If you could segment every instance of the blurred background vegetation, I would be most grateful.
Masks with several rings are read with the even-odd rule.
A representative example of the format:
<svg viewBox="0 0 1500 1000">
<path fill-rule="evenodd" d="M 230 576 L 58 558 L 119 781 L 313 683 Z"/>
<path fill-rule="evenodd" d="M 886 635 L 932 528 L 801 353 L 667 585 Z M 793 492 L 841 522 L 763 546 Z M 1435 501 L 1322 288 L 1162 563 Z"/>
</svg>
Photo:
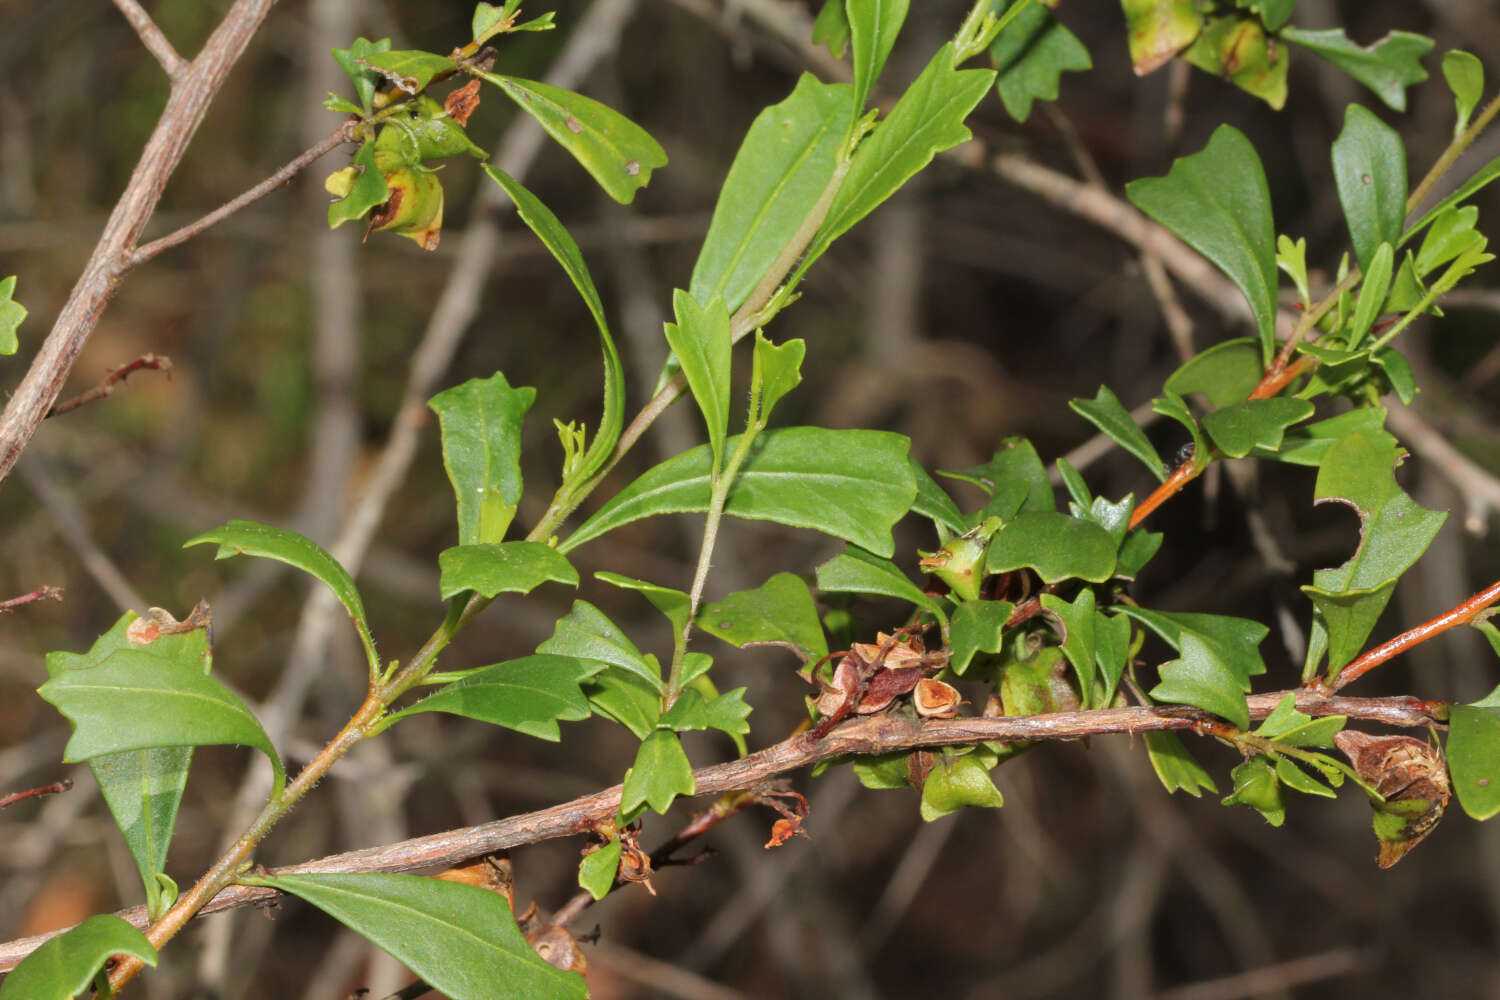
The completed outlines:
<svg viewBox="0 0 1500 1000">
<path fill-rule="evenodd" d="M 334 153 L 284 190 L 129 275 L 76 365 L 66 397 L 147 351 L 172 357 L 171 377 L 143 372 L 112 397 L 46 423 L 0 496 L 0 598 L 58 584 L 66 597 L 0 619 L 0 792 L 79 775 L 74 791 L 0 816 L 0 934 L 10 939 L 139 901 L 135 873 L 85 770 L 59 764 L 66 724 L 34 694 L 46 650 L 83 650 L 127 609 L 213 607 L 217 675 L 253 700 L 271 697 L 292 655 L 308 582 L 275 564 L 216 563 L 181 542 L 232 517 L 252 517 L 333 541 L 395 426 L 414 354 L 475 220 L 496 217 L 503 237 L 482 263 L 479 308 L 436 387 L 499 371 L 540 393 L 527 425 L 525 528 L 546 504 L 560 457 L 551 418 L 598 420 L 599 362 L 593 326 L 565 277 L 513 215 L 478 203 L 483 177 L 469 160 L 446 165 L 447 231 L 434 254 L 387 235 L 325 230 L 322 177 L 346 162 Z M 1377 871 L 1367 806 L 1356 796 L 1291 802 L 1286 828 L 1272 832 L 1255 813 L 1162 792 L 1138 743 L 1112 738 L 1039 748 L 996 773 L 1007 806 L 922 825 L 911 793 L 862 791 L 844 770 L 795 783 L 812 798 L 811 837 L 765 853 L 771 814 L 743 816 L 707 838 L 718 857 L 611 895 L 573 928 L 601 930 L 589 980 L 596 997 L 1482 996 L 1500 990 L 1500 831 L 1454 816 L 1393 871 Z M 947 158 L 838 244 L 770 334 L 807 339 L 806 384 L 777 410 L 778 422 L 895 428 L 929 469 L 981 463 L 1006 435 L 1028 435 L 1048 461 L 1092 436 L 1066 402 L 1108 383 L 1129 407 L 1149 399 L 1179 359 L 1135 249 L 979 167 Z M 661 141 L 672 161 L 628 208 L 612 204 L 562 151 L 544 146 L 525 179 L 580 239 L 627 357 L 633 410 L 645 400 L 667 351 L 659 330 L 674 287 L 685 285 L 723 175 L 753 115 L 789 91 L 808 54 L 759 17 L 768 8 L 805 27 L 812 5 L 778 0 L 638 0 L 618 42 L 577 88 L 628 113 Z M 1362 102 L 1399 128 L 1418 177 L 1451 133 L 1451 98 L 1439 82 L 1413 89 L 1408 113 L 1394 116 L 1349 78 L 1302 54 L 1283 112 L 1185 66 L 1133 76 L 1118 4 L 1071 2 L 1058 15 L 1091 49 L 1094 69 L 1064 76 L 1061 100 L 1018 125 L 989 99 L 972 120 L 981 141 L 1078 176 L 1069 136 L 1090 154 L 1112 192 L 1200 147 L 1221 121 L 1239 126 L 1263 153 L 1280 232 L 1309 238 L 1309 263 L 1330 270 L 1347 243 L 1327 155 L 1349 101 Z M 15 273 L 30 317 L 0 385 L 14 385 L 75 279 L 163 104 L 167 81 L 113 7 L 102 0 L 2 1 L 0 21 L 0 274 Z M 601 719 L 568 725 L 556 746 L 460 720 L 421 715 L 353 754 L 268 842 L 258 861 L 288 863 L 541 807 L 616 782 L 633 753 L 630 735 Z M 169 187 L 148 238 L 187 222 L 264 177 L 338 124 L 320 100 L 345 83 L 326 53 L 360 35 L 443 52 L 466 38 L 471 2 L 288 0 L 276 8 L 225 86 Z M 1152 519 L 1168 541 L 1133 593 L 1153 607 L 1238 614 L 1274 625 L 1264 647 L 1275 688 L 1295 684 L 1308 608 L 1296 585 L 1349 556 L 1357 537 L 1350 513 L 1311 508 L 1311 470 L 1260 467 L 1193 487 Z M 319 914 L 293 902 L 274 912 L 206 917 L 136 987 L 149 997 L 343 996 L 400 987 L 404 973 Z M 456 538 L 434 421 L 384 515 L 359 577 L 385 655 L 408 656 L 440 620 L 435 554 Z M 1486 468 L 1500 468 L 1500 291 L 1473 292 L 1402 337 L 1424 390 L 1413 411 Z M 1377 638 L 1428 618 L 1500 575 L 1494 511 L 1468 508 L 1441 469 L 1420 454 L 1401 468 L 1402 483 L 1423 505 L 1456 510 L 1439 540 L 1403 583 Z M 577 552 L 583 590 L 650 650 L 668 643 L 662 620 L 639 598 L 590 581 L 598 568 L 685 587 L 697 548 L 696 517 L 641 521 Z M 1442 49 L 1466 47 L 1500 73 L 1500 10 L 1480 0 L 1301 0 L 1294 24 L 1344 27 L 1363 44 L 1394 28 L 1429 33 Z M 212 747 L 198 751 L 169 871 L 187 885 L 228 837 L 248 754 Z M 1469 634 L 1447 636 L 1380 670 L 1357 691 L 1472 701 L 1498 679 L 1489 650 Z M 806 573 L 839 548 L 825 537 L 730 521 L 719 546 L 709 597 L 757 584 L 780 569 Z M 362 697 L 361 659 L 339 621 L 316 653 L 310 695 L 281 748 L 293 764 L 321 745 Z M 575 596 L 559 586 L 494 606 L 443 658 L 448 669 L 487 664 L 534 650 Z M 753 706 L 751 748 L 780 740 L 806 715 L 794 662 L 772 651 L 743 655 L 705 638 Z M 571 894 L 579 843 L 560 842 L 515 852 L 519 900 L 556 908 Z M 921 0 L 886 71 L 889 84 L 909 80 L 963 16 L 959 0 Z M 556 0 L 560 30 L 504 43 L 500 71 L 541 78 L 590 4 Z M 148 6 L 180 51 L 192 55 L 229 4 L 160 0 Z M 698 439 L 696 414 L 678 406 L 616 474 L 615 485 Z M 1085 470 L 1094 491 L 1115 497 L 1152 485 L 1134 460 L 1110 453 Z M 1220 311 L 1181 290 L 1198 350 L 1238 333 Z M 491 151 L 513 123 L 514 108 L 487 95 L 468 131 Z M 728 759 L 728 740 L 704 735 L 687 743 L 695 764 Z M 897 537 L 907 568 L 934 539 L 912 522 Z M 1226 793 L 1230 753 L 1194 741 Z M 899 609 L 859 604 L 869 628 L 892 625 Z M 647 822 L 648 848 L 692 809 Z M 1163 455 L 1184 444 L 1177 427 L 1150 429 Z M 1469 170 L 1500 152 L 1494 134 L 1466 157 Z M 1500 205 L 1481 199 L 1481 228 Z"/>
</svg>

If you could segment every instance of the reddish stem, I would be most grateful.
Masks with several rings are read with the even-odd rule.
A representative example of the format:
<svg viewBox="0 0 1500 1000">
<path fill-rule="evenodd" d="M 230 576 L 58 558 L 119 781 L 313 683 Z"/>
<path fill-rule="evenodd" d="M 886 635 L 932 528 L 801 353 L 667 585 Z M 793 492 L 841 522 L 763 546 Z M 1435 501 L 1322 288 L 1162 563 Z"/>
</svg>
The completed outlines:
<svg viewBox="0 0 1500 1000">
<path fill-rule="evenodd" d="M 1184 488 L 1186 484 L 1198 476 L 1206 464 L 1200 467 L 1197 462 L 1190 460 L 1182 463 L 1149 495 L 1134 509 L 1129 524 L 1131 530 L 1136 527 L 1159 506 Z"/>
<path fill-rule="evenodd" d="M 1329 690 L 1337 691 L 1377 666 L 1451 628 L 1472 622 L 1477 614 L 1500 600 L 1500 582 L 1496 582 L 1448 611 L 1391 639 L 1376 647 L 1367 651 L 1345 666 L 1329 686 Z"/>
<path fill-rule="evenodd" d="M 40 797 L 65 792 L 73 787 L 73 782 L 70 778 L 51 784 L 4 796 L 0 796 L 0 810 L 25 799 Z"/>
<path fill-rule="evenodd" d="M 0 601 L 0 614 L 8 613 L 16 608 L 27 604 L 46 599 L 62 601 L 63 588 L 54 586 L 43 586 L 29 593 L 12 598 Z"/>
</svg>

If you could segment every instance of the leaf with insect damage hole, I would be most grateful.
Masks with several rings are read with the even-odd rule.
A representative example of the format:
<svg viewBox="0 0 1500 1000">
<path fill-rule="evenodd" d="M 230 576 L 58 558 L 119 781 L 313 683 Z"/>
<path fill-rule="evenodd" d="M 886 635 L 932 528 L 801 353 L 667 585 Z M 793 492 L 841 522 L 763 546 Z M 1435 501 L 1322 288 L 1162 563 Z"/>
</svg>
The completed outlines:
<svg viewBox="0 0 1500 1000">
<path fill-rule="evenodd" d="M 1397 484 L 1392 473 L 1402 454 L 1395 442 L 1353 433 L 1335 442 L 1325 454 L 1315 486 L 1315 503 L 1340 502 L 1354 509 L 1360 518 L 1361 541 L 1353 556 L 1340 567 L 1315 571 L 1313 584 L 1303 588 L 1318 609 L 1314 621 L 1327 632 L 1329 676 L 1334 675 L 1358 653 L 1388 601 L 1396 581 L 1427 548 L 1448 515 L 1418 506 Z"/>
</svg>

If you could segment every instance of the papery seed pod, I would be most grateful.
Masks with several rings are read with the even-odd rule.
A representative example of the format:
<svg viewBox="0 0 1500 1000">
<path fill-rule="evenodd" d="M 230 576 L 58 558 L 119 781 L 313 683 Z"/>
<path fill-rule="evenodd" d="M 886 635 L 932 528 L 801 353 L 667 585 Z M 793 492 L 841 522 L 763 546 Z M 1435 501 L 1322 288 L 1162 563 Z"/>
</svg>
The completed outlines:
<svg viewBox="0 0 1500 1000">
<path fill-rule="evenodd" d="M 528 942 L 539 957 L 555 968 L 585 974 L 589 965 L 577 942 L 565 928 L 555 925 L 547 925 L 525 936 Z"/>
<path fill-rule="evenodd" d="M 858 682 L 858 673 L 853 653 L 841 658 L 835 669 L 832 683 L 819 681 L 821 690 L 815 706 L 820 716 L 826 718 L 834 716 L 852 695 Z"/>
<path fill-rule="evenodd" d="M 913 692 L 913 704 L 919 716 L 930 718 L 951 718 L 956 715 L 962 698 L 958 690 L 946 682 L 928 678 L 919 680 Z"/>
<path fill-rule="evenodd" d="M 1451 794 L 1451 787 L 1446 765 L 1440 750 L 1425 741 L 1405 736 L 1379 736 L 1346 729 L 1335 736 L 1335 743 L 1349 759 L 1359 777 L 1386 799 L 1383 803 L 1374 804 L 1374 828 L 1381 847 L 1376 862 L 1383 868 L 1391 867 L 1430 833 L 1441 819 Z"/>
<path fill-rule="evenodd" d="M 866 715 L 880 711 L 892 703 L 895 699 L 912 691 L 920 681 L 922 672 L 919 668 L 909 668 L 881 670 L 870 678 L 865 693 L 855 708 L 856 714 Z"/>
</svg>

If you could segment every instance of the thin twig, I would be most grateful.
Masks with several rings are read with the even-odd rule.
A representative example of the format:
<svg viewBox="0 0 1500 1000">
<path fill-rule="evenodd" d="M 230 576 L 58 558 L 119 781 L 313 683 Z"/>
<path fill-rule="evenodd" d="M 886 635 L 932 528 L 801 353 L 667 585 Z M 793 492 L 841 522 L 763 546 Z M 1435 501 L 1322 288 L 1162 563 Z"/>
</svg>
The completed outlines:
<svg viewBox="0 0 1500 1000">
<path fill-rule="evenodd" d="M 6 795 L 0 797 L 0 809 L 4 809 L 18 802 L 33 798 L 38 798 L 61 793 L 70 790 L 73 786 L 73 779 L 66 779 L 48 785 Z"/>
<path fill-rule="evenodd" d="M 198 235 L 227 218 L 285 185 L 310 165 L 343 143 L 353 141 L 354 137 L 346 122 L 287 163 L 273 174 L 224 204 L 193 222 L 136 249 L 124 258 L 123 268 L 132 268 Z"/>
<path fill-rule="evenodd" d="M 170 373 L 173 366 L 169 356 L 147 353 L 125 364 L 110 370 L 104 379 L 94 387 L 68 400 L 54 405 L 47 413 L 48 418 L 57 416 L 112 394 L 117 384 L 124 383 L 133 372 L 144 370 L 152 370 Z"/>
<path fill-rule="evenodd" d="M 42 600 L 62 601 L 63 588 L 49 585 L 45 585 L 29 593 L 8 599 L 0 601 L 0 614 L 13 612 L 15 608 Z"/>
<path fill-rule="evenodd" d="M 57 398 L 71 368 L 115 292 L 140 235 L 155 208 L 166 185 L 207 112 L 208 106 L 271 8 L 275 0 L 236 0 L 197 57 L 175 78 L 166 105 L 88 261 L 27 372 L 0 415 L 0 482 L 7 476 Z"/>
<path fill-rule="evenodd" d="M 694 773 L 696 795 L 713 795 L 754 787 L 770 779 L 823 760 L 852 755 L 873 755 L 923 748 L 970 745 L 990 741 L 1076 740 L 1091 736 L 1212 728 L 1221 723 L 1200 711 L 1183 707 L 1101 709 L 1030 716 L 926 720 L 890 715 L 868 716 L 843 724 L 818 741 L 805 732 L 732 762 L 697 769 Z M 622 786 L 617 785 L 562 804 L 470 827 L 346 853 L 274 870 L 268 873 L 402 872 L 441 866 L 449 867 L 484 855 L 543 841 L 588 833 L 617 814 Z M 1297 709 L 1311 716 L 1342 715 L 1393 726 L 1425 727 L 1441 721 L 1447 706 L 1410 697 L 1350 698 L 1299 688 L 1293 692 Z M 276 896 L 275 890 L 231 884 L 196 911 L 200 915 L 263 902 Z M 52 934 L 0 943 L 0 972 L 11 968 Z M 1253 720 L 1269 716 L 1287 691 L 1252 695 L 1247 699 Z M 143 907 L 122 911 L 121 916 L 139 927 L 147 924 Z"/>
<path fill-rule="evenodd" d="M 175 82 L 188 66 L 187 60 L 183 59 L 146 10 L 135 0 L 114 0 L 116 6 L 139 37 L 145 47 L 162 67 L 169 79 Z"/>
</svg>

